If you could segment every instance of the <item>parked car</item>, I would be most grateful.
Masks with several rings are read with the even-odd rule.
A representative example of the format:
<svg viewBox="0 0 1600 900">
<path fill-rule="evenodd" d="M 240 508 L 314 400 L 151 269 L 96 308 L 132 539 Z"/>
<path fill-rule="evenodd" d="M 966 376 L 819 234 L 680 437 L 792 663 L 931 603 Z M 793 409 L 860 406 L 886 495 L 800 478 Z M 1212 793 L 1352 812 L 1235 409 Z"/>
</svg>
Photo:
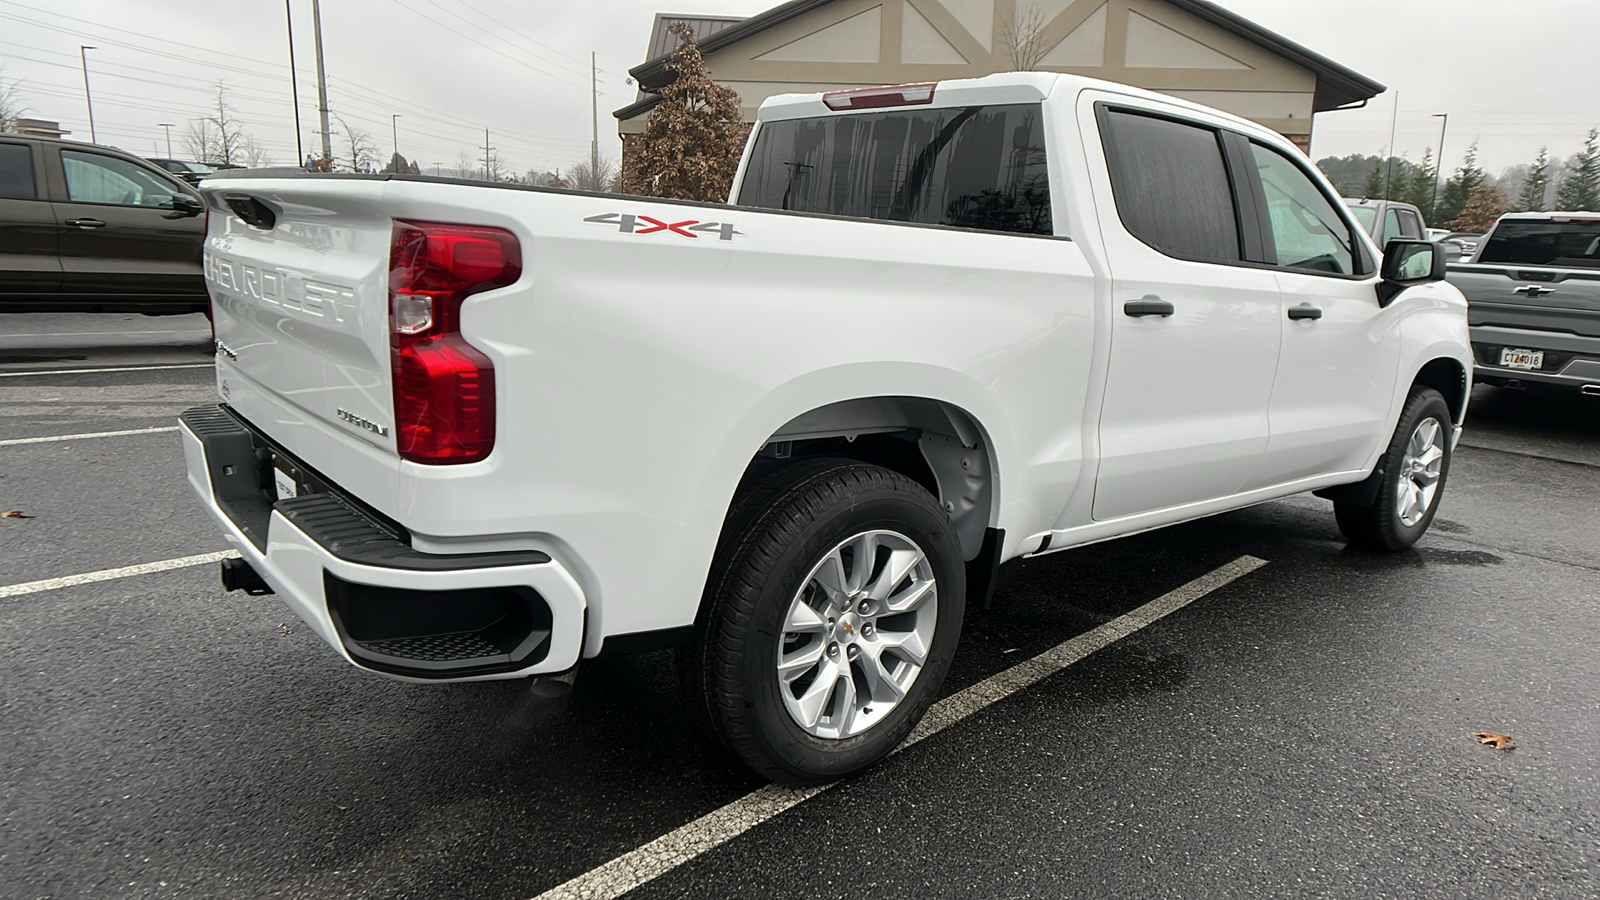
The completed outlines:
<svg viewBox="0 0 1600 900">
<path fill-rule="evenodd" d="M 1386 246 L 1389 241 L 1398 238 L 1409 240 L 1430 240 L 1420 209 L 1410 204 L 1391 200 L 1347 199 L 1343 200 L 1356 220 L 1381 247 Z"/>
<path fill-rule="evenodd" d="M 181 417 L 189 483 L 242 557 L 224 567 L 225 586 L 276 592 L 354 666 L 419 682 L 563 674 L 598 653 L 676 645 L 696 716 L 757 773 L 785 783 L 824 783 L 871 765 L 905 738 L 939 693 L 968 602 L 986 603 L 999 563 L 1318 490 L 1353 545 L 1390 552 L 1413 545 L 1437 512 L 1472 377 L 1464 299 L 1445 282 L 1436 244 L 1396 239 L 1381 253 L 1293 144 L 1263 126 L 1169 96 L 1069 75 L 1018 72 L 971 80 L 775 97 L 763 102 L 727 205 L 466 183 L 420 176 L 217 175 L 202 188 L 215 205 L 205 265 L 214 300 L 220 404 Z"/>
<path fill-rule="evenodd" d="M 160 158 L 148 158 L 148 161 L 153 163 L 190 184 L 197 184 L 206 177 L 214 173 L 216 169 L 208 165 L 198 162 Z"/>
<path fill-rule="evenodd" d="M 1470 232 L 1452 232 L 1437 240 L 1445 246 L 1448 258 L 1465 262 L 1471 260 L 1484 235 Z"/>
<path fill-rule="evenodd" d="M 1477 361 L 1476 380 L 1505 387 L 1537 384 L 1570 387 L 1589 395 L 1600 396 L 1600 212 L 1529 212 L 1503 215 L 1484 237 L 1471 263 L 1450 265 L 1447 278 L 1469 299 L 1472 342 Z"/>
<path fill-rule="evenodd" d="M 56 139 L 0 134 L 0 312 L 130 310 L 154 314 L 201 312 L 209 305 L 200 263 L 206 221 L 204 201 L 194 189 L 146 161 L 110 148 Z"/>
<path fill-rule="evenodd" d="M 1441 240 L 1450 234 L 1449 229 L 1428 227 L 1426 230 L 1426 235 L 1425 239 L 1436 242 Z"/>
</svg>

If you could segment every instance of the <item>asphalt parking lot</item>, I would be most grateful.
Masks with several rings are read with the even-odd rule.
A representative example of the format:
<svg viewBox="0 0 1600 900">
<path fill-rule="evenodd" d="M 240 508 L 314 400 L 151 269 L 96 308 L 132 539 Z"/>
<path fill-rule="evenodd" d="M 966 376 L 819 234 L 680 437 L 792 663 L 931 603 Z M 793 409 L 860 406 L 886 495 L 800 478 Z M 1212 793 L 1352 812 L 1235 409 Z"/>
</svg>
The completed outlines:
<svg viewBox="0 0 1600 900">
<path fill-rule="evenodd" d="M 1375 557 L 1346 549 L 1324 501 L 1301 497 L 1137 537 L 1006 565 L 991 609 L 971 609 L 947 695 L 972 686 L 1247 556 L 1266 564 L 898 753 L 873 771 L 795 804 L 723 843 L 712 841 L 630 897 L 1167 896 L 1597 897 L 1600 884 L 1600 399 L 1479 389 L 1434 530 L 1411 553 Z M 762 787 L 691 728 L 666 653 L 619 656 L 587 664 L 564 702 L 539 697 L 523 683 L 418 686 L 391 682 L 348 667 L 274 598 L 222 593 L 212 563 L 8 595 L 4 587 L 226 550 L 184 483 L 174 415 L 213 398 L 205 319 L 23 314 L 0 319 L 0 507 L 33 517 L 0 519 L 0 897 L 530 898 L 583 876 Z M 1480 730 L 1513 736 L 1516 749 L 1496 751 L 1473 740 Z"/>
</svg>

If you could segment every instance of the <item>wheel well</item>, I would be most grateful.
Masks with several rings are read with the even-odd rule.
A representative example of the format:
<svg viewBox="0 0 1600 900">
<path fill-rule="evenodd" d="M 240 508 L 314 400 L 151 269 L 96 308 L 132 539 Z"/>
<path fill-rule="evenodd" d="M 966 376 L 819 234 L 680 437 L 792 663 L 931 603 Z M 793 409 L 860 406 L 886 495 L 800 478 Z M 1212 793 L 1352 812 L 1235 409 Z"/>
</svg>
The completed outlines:
<svg viewBox="0 0 1600 900">
<path fill-rule="evenodd" d="M 1424 365 L 1413 381 L 1413 386 L 1427 386 L 1439 391 L 1444 398 L 1451 413 L 1453 422 L 1460 424 L 1463 418 L 1469 387 L 1465 368 L 1456 360 L 1448 358 L 1436 358 Z"/>
<path fill-rule="evenodd" d="M 913 479 L 935 496 L 951 516 L 964 558 L 971 560 L 980 552 L 991 515 L 995 467 L 992 452 L 975 420 L 963 410 L 939 401 L 910 397 L 876 397 L 834 403 L 797 416 L 772 435 L 748 465 L 738 489 L 741 493 L 752 480 L 797 460 L 825 456 L 846 458 L 884 467 Z"/>
</svg>

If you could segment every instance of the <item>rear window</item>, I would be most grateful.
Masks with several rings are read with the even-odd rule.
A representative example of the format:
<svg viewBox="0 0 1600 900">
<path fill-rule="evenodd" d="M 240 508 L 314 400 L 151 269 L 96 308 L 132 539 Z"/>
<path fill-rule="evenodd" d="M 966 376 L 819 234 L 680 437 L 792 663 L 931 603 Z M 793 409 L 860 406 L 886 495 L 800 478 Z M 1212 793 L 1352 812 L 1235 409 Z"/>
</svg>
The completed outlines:
<svg viewBox="0 0 1600 900">
<path fill-rule="evenodd" d="M 0 143 L 0 199 L 18 199 L 31 200 L 37 198 L 33 166 L 30 149 L 27 145 L 21 144 Z"/>
<path fill-rule="evenodd" d="M 1594 268 L 1600 268 L 1600 220 L 1579 222 L 1529 221 L 1505 221 L 1496 226 L 1477 256 L 1477 262 L 1518 265 L 1543 265 Z"/>
<path fill-rule="evenodd" d="M 1117 211 L 1128 232 L 1163 254 L 1191 260 L 1212 261 L 1241 260 L 1240 236 L 1233 192 L 1216 129 L 1129 112 L 1107 111 L 1103 137 Z"/>
<path fill-rule="evenodd" d="M 771 122 L 760 126 L 737 201 L 745 206 L 1027 234 L 1052 234 L 1052 227 L 1042 114 L 1038 104 L 911 110 Z"/>
<path fill-rule="evenodd" d="M 1376 209 L 1371 207 L 1347 207 L 1352 215 L 1360 226 L 1369 232 L 1372 230 L 1376 220 Z"/>
</svg>

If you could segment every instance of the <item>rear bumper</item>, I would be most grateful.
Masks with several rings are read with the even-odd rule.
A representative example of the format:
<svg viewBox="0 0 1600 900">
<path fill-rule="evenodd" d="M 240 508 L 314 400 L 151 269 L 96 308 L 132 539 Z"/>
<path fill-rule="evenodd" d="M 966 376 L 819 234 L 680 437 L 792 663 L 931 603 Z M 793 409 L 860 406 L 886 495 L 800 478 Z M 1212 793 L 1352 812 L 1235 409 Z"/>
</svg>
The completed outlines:
<svg viewBox="0 0 1600 900">
<path fill-rule="evenodd" d="M 201 407 L 184 413 L 180 421 L 189 482 L 240 554 L 305 622 L 351 664 L 409 681 L 452 681 L 509 678 L 564 671 L 576 665 L 583 641 L 587 604 L 578 582 L 551 556 L 537 551 L 443 555 L 413 551 L 403 530 L 371 513 L 305 468 L 225 407 Z M 295 498 L 276 499 L 273 469 L 298 469 L 293 474 L 314 492 Z"/>
<path fill-rule="evenodd" d="M 1600 339 L 1567 333 L 1489 326 L 1474 326 L 1470 328 L 1474 355 L 1476 359 L 1475 380 L 1492 382 L 1512 380 L 1580 388 L 1591 385 L 1600 385 Z M 1545 367 L 1536 370 L 1506 368 L 1499 365 L 1500 351 L 1507 348 L 1545 351 Z"/>
</svg>

